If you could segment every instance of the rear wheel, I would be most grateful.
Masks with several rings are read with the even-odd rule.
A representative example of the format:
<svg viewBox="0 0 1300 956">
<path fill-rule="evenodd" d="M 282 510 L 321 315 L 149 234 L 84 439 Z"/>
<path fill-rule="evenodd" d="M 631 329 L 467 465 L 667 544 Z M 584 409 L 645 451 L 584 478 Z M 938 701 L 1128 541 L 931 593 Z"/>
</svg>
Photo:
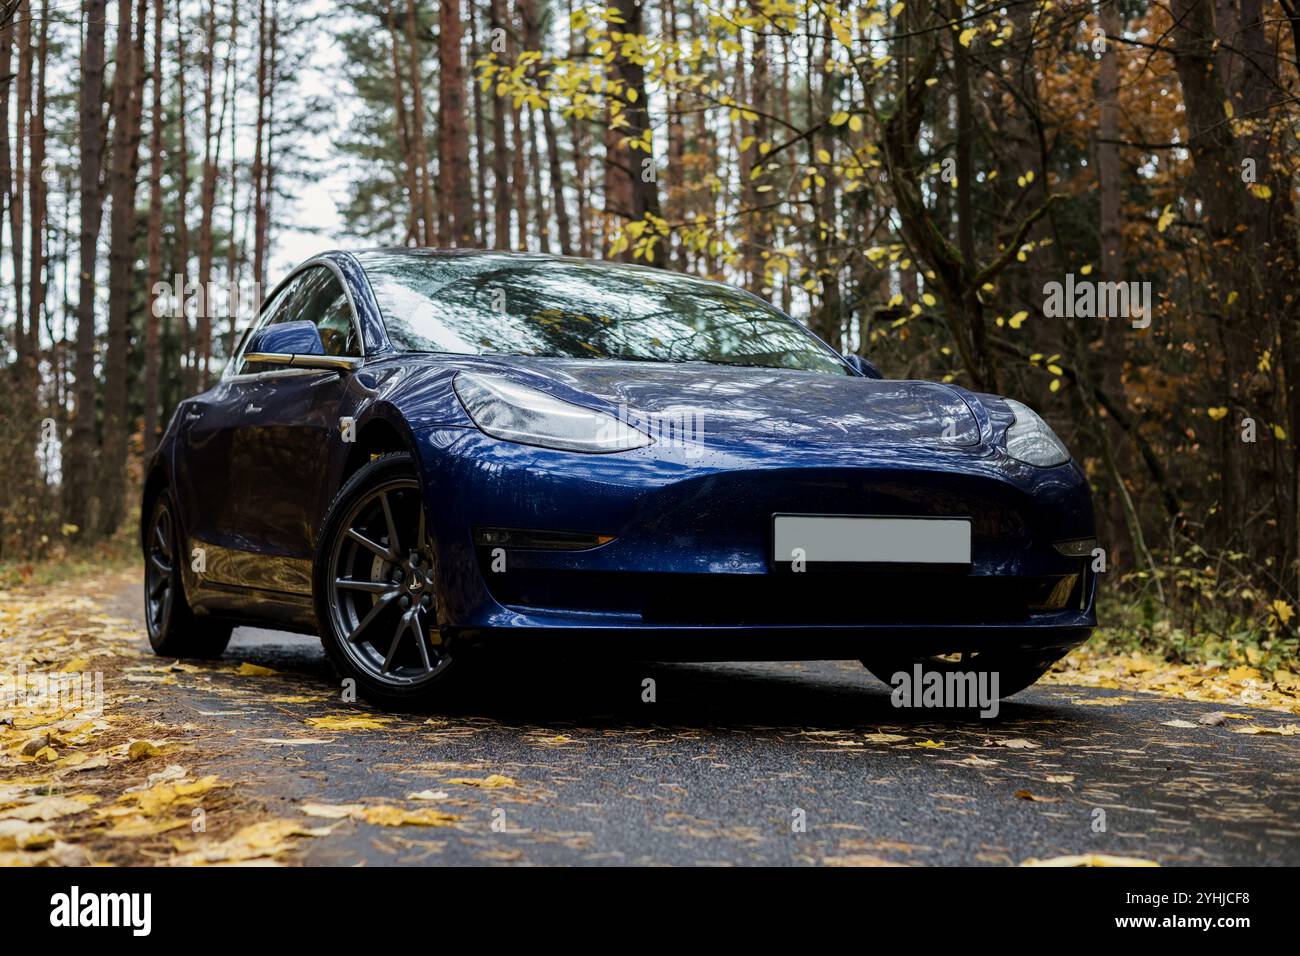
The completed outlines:
<svg viewBox="0 0 1300 956">
<path fill-rule="evenodd" d="M 195 615 L 185 596 L 181 573 L 183 555 L 173 503 L 169 492 L 163 491 L 153 503 L 144 545 L 145 570 L 144 591 L 145 617 L 151 646 L 158 655 L 182 658 L 216 658 L 223 653 L 230 639 L 232 628 L 229 624 L 204 619 Z"/>
<path fill-rule="evenodd" d="M 900 653 L 882 653 L 860 661 L 874 677 L 892 686 L 891 676 L 901 671 L 911 675 L 916 664 L 920 663 L 924 671 L 945 674 L 959 672 L 996 673 L 998 677 L 998 697 L 1006 698 L 1034 684 L 1063 654 L 1043 656 L 1041 652 L 1033 654 L 1015 647 L 994 650 L 967 652 L 952 655 L 921 657 Z"/>
<path fill-rule="evenodd" d="M 340 489 L 324 524 L 315 561 L 314 588 L 317 615 L 326 652 L 342 677 L 354 679 L 360 694 L 384 707 L 418 707 L 431 702 L 453 663 L 438 630 L 433 541 L 425 526 L 423 500 L 412 457 L 404 452 L 382 455 L 364 466 Z"/>
</svg>

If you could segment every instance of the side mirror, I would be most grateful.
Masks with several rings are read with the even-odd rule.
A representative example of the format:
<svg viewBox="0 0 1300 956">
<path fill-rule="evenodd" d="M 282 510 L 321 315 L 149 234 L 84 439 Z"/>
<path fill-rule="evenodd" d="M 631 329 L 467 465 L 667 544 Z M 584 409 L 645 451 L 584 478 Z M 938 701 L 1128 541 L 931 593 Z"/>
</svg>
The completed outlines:
<svg viewBox="0 0 1300 956">
<path fill-rule="evenodd" d="M 856 371 L 864 377 L 874 379 L 883 379 L 884 376 L 874 363 L 860 356 L 851 353 L 844 356 L 845 361 Z"/>
<path fill-rule="evenodd" d="M 310 320 L 297 320 L 268 326 L 258 331 L 252 338 L 244 355 L 244 361 L 304 368 L 350 370 L 360 364 L 360 358 L 326 355 L 318 329 Z"/>
<path fill-rule="evenodd" d="M 324 348 L 315 324 L 308 320 L 299 320 L 270 325 L 258 331 L 249 343 L 248 351 L 263 354 L 286 354 L 319 355 L 324 354 Z"/>
</svg>

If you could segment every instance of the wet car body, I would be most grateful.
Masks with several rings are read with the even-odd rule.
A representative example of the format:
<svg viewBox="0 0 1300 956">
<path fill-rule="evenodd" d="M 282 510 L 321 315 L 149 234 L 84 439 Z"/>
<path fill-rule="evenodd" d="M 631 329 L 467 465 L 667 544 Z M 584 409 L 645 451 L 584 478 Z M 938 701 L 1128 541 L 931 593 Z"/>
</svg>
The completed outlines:
<svg viewBox="0 0 1300 956">
<path fill-rule="evenodd" d="M 1096 580 L 1086 548 L 1095 531 L 1087 479 L 1075 461 L 1042 468 L 1008 456 L 1005 437 L 1016 416 L 1004 400 L 950 385 L 868 378 L 854 366 L 837 375 L 786 368 L 545 356 L 412 352 L 395 349 L 366 272 L 367 255 L 504 256 L 496 253 L 328 253 L 302 266 L 328 269 L 345 287 L 362 358 L 348 369 L 278 368 L 226 376 L 207 391 L 181 403 L 148 466 L 143 514 L 162 489 L 172 494 L 185 555 L 180 571 L 185 595 L 198 616 L 316 634 L 322 628 L 313 589 L 313 566 L 325 517 L 346 478 L 380 453 L 404 450 L 412 454 L 436 559 L 432 575 L 438 631 L 453 646 L 501 640 L 523 649 L 683 659 L 776 659 L 857 658 L 888 643 L 922 656 L 985 647 L 1019 647 L 1053 660 L 1086 638 L 1095 621 Z M 953 565 L 822 563 L 800 568 L 774 550 L 774 521 L 784 515 L 965 519 L 970 521 L 970 561 Z M 497 376 L 572 405 L 626 419 L 653 439 L 639 448 L 596 454 L 501 440 L 479 429 L 455 390 L 459 374 Z M 515 256 L 542 269 L 548 257 Z"/>
</svg>

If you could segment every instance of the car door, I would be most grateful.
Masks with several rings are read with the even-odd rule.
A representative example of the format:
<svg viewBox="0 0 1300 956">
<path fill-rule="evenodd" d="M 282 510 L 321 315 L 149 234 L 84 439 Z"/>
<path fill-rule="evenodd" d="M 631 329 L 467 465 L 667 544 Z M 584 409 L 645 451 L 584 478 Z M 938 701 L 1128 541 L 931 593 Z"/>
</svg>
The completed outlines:
<svg viewBox="0 0 1300 956">
<path fill-rule="evenodd" d="M 249 550 L 241 525 L 242 502 L 233 494 L 231 460 L 234 435 L 250 407 L 264 406 L 267 389 L 261 373 L 270 366 L 255 368 L 242 360 L 243 347 L 252 335 L 248 334 L 222 379 L 207 391 L 183 402 L 178 409 L 180 454 L 175 463 L 175 475 L 181 513 L 187 536 L 187 588 L 241 584 L 247 576 L 247 559 L 242 556 Z M 261 312 L 253 331 L 283 319 L 283 307 L 302 286 L 307 276 L 300 272 L 279 288 Z"/>
<path fill-rule="evenodd" d="M 224 542 L 230 549 L 217 557 L 225 582 L 280 594 L 309 595 L 317 522 L 328 503 L 323 500 L 331 455 L 343 453 L 339 421 L 359 395 L 351 375 L 333 371 L 246 363 L 230 381 L 228 443 L 228 496 Z M 326 355 L 361 357 L 360 339 L 350 299 L 339 277 L 325 265 L 303 269 L 278 303 L 269 323 L 309 320 L 316 325 Z"/>
</svg>

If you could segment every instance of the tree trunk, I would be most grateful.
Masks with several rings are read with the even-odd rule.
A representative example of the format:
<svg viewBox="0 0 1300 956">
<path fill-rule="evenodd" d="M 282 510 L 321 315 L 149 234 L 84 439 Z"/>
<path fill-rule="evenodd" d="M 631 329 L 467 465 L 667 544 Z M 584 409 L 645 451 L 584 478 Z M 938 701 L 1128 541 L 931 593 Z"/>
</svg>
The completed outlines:
<svg viewBox="0 0 1300 956">
<path fill-rule="evenodd" d="M 492 101 L 492 118 L 493 152 L 492 159 L 494 186 L 493 201 L 495 206 L 493 248 L 509 249 L 511 198 L 508 167 L 509 157 L 506 141 L 505 115 L 508 108 L 508 101 L 503 96 L 493 96 Z M 504 63 L 500 55 L 505 53 L 502 40 L 505 31 L 506 9 L 505 0 L 490 0 L 489 14 L 490 20 L 490 44 L 492 52 L 496 54 L 498 64 Z"/>
<path fill-rule="evenodd" d="M 1225 121 L 1225 104 L 1264 111 L 1258 84 L 1276 82 L 1254 76 L 1260 61 L 1245 66 L 1242 51 L 1222 51 L 1211 0 L 1175 0 L 1172 6 L 1175 67 L 1180 80 L 1188 132 L 1187 145 L 1193 161 L 1192 187 L 1200 203 L 1200 220 L 1209 241 L 1211 280 L 1199 292 L 1221 335 L 1220 401 L 1233 412 L 1219 425 L 1222 450 L 1220 532 L 1236 546 L 1251 551 L 1252 526 L 1246 519 L 1255 480 L 1247 480 L 1246 470 L 1258 465 L 1256 457 L 1234 451 L 1241 419 L 1255 403 L 1243 388 L 1255 364 L 1257 348 L 1272 336 L 1267 326 L 1276 299 L 1264 291 L 1257 263 L 1269 261 L 1267 285 L 1281 292 L 1296 278 L 1295 234 L 1285 235 L 1292 218 L 1282 203 L 1290 194 L 1290 180 L 1276 181 L 1268 148 L 1238 140 L 1231 122 Z M 1258 182 L 1271 185 L 1276 209 L 1248 195 L 1240 176 L 1242 158 L 1256 160 Z M 1246 7 L 1241 44 L 1254 47 L 1247 27 L 1257 17 Z M 1236 77 L 1241 82 L 1237 90 L 1227 85 Z M 1283 231 L 1275 240 L 1270 237 L 1274 227 Z M 1294 315 L 1294 302 L 1284 314 Z"/>
<path fill-rule="evenodd" d="M 209 292 L 214 255 L 213 238 L 217 178 L 218 153 L 220 146 L 220 135 L 214 110 L 216 94 L 215 86 L 216 38 L 216 0 L 209 0 L 206 24 L 203 103 L 204 155 L 201 180 L 198 279 L 202 294 L 201 305 L 197 319 L 197 342 L 195 360 L 198 367 L 199 389 L 205 389 L 209 386 L 212 338 Z"/>
<path fill-rule="evenodd" d="M 99 489 L 98 531 L 105 536 L 112 534 L 123 518 L 127 452 L 127 385 L 134 258 L 136 175 L 138 169 L 143 77 L 143 23 L 146 0 L 136 0 L 139 28 L 133 26 L 132 0 L 118 0 L 118 29 L 112 99 L 113 137 L 108 185 L 111 196 L 109 267 L 109 319 L 105 367 L 104 420 Z"/>
<path fill-rule="evenodd" d="M 537 110 L 529 104 L 520 111 L 520 119 L 526 122 L 527 162 L 532 174 L 534 218 L 539 252 L 550 254 L 549 216 L 546 207 L 542 167 L 538 149 Z M 523 52 L 535 52 L 540 58 L 541 52 L 540 32 L 533 0 L 517 0 L 517 6 L 523 29 Z M 537 77 L 534 69 L 533 76 L 538 85 L 544 84 L 544 78 Z"/>
<path fill-rule="evenodd" d="M 621 147 L 621 134 L 614 124 L 616 118 L 612 104 L 607 111 L 604 135 L 603 215 L 601 219 L 601 254 L 608 256 L 617 220 L 627 220 L 631 218 L 632 200 L 630 174 L 625 164 L 626 160 L 625 152 Z M 611 78 L 616 74 L 611 64 Z"/>
<path fill-rule="evenodd" d="M 187 139 L 186 85 L 185 78 L 186 59 L 185 28 L 182 15 L 182 3 L 177 0 L 176 9 L 177 49 L 177 89 L 178 103 L 177 126 L 177 162 L 178 174 L 176 239 L 177 247 L 175 266 L 176 275 L 180 276 L 182 287 L 173 290 L 179 307 L 175 317 L 180 325 L 180 367 L 183 394 L 188 395 L 197 391 L 197 374 L 193 337 L 188 315 L 184 307 L 184 285 L 188 283 L 188 269 L 190 254 L 190 243 L 188 222 L 189 158 Z"/>
<path fill-rule="evenodd" d="M 575 199 L 578 221 L 578 256 L 590 257 L 592 253 L 592 231 L 590 190 L 589 186 L 590 160 L 588 149 L 590 138 L 589 125 L 585 119 L 574 117 L 571 121 L 570 128 L 574 157 L 574 181 Z"/>
<path fill-rule="evenodd" d="M 631 148 L 631 142 L 643 142 L 648 138 L 651 128 L 648 99 L 646 93 L 644 65 L 620 53 L 612 60 L 617 75 L 624 83 L 623 108 L 626 124 L 619 137 L 617 168 L 628 180 L 630 205 L 627 218 L 632 221 L 644 220 L 647 214 L 661 215 L 652 151 Z M 614 6 L 624 21 L 618 28 L 624 34 L 639 35 L 645 32 L 642 0 L 615 0 Z M 633 251 L 630 247 L 623 257 L 631 260 Z"/>
<path fill-rule="evenodd" d="M 688 205 L 687 185 L 687 172 L 685 168 L 685 138 L 680 90 L 670 87 L 667 96 L 667 166 L 668 182 L 665 186 L 664 205 L 664 214 L 670 225 L 686 222 Z M 677 12 L 674 0 L 665 0 L 663 14 L 665 31 L 670 45 L 674 47 L 678 44 Z M 679 271 L 685 272 L 689 269 L 688 252 L 685 243 L 676 242 L 672 249 L 665 251 L 664 260 Z"/>
<path fill-rule="evenodd" d="M 278 0 L 271 0 L 270 14 L 267 92 L 267 112 L 266 143 L 264 167 L 263 203 L 260 240 L 265 256 L 269 256 L 271 239 L 270 225 L 275 196 L 275 178 L 277 170 L 275 159 L 275 124 L 277 93 L 279 86 L 279 33 Z"/>
<path fill-rule="evenodd" d="M 540 109 L 542 116 L 547 152 L 552 192 L 552 199 L 556 216 L 559 244 L 561 253 L 566 256 L 572 255 L 571 230 L 564 194 L 564 182 L 556 131 L 548 104 Z"/>
<path fill-rule="evenodd" d="M 26 357 L 27 332 L 23 328 L 24 302 L 24 217 L 25 144 L 29 139 L 27 127 L 31 108 L 31 81 L 32 49 L 30 29 L 31 21 L 30 0 L 23 0 L 16 13 L 16 33 L 19 58 L 16 82 L 16 112 L 14 126 L 14 194 L 10 202 L 13 283 L 16 323 L 16 346 L 20 357 Z M 7 130 L 0 130 L 0 135 L 7 135 Z"/>
<path fill-rule="evenodd" d="M 237 120 L 238 84 L 236 78 L 236 58 L 238 47 L 239 10 L 237 0 L 231 0 L 230 17 L 230 47 L 227 59 L 227 75 L 230 88 L 230 171 L 228 205 L 229 223 L 229 234 L 227 244 L 227 295 L 229 304 L 228 331 L 225 353 L 227 360 L 234 354 L 238 331 L 238 301 L 239 244 L 237 240 L 237 208 L 239 169 L 237 142 L 238 124 Z"/>
<path fill-rule="evenodd" d="M 253 212 L 254 227 L 253 281 L 256 289 L 262 291 L 265 281 L 265 194 L 264 190 L 265 168 L 264 154 L 266 142 L 269 44 L 266 0 L 259 0 L 258 20 L 257 101 L 254 150 L 251 173 L 253 192 Z M 391 35 L 391 8 L 389 18 Z"/>
<path fill-rule="evenodd" d="M 476 81 L 472 67 L 469 82 L 472 97 L 474 131 L 476 219 L 475 244 L 481 247 L 487 246 L 487 222 L 486 151 L 485 128 L 481 85 Z M 470 64 L 476 64 L 481 56 L 478 34 L 478 12 L 475 0 L 468 0 L 470 13 L 469 20 L 471 32 L 470 49 Z"/>
<path fill-rule="evenodd" d="M 37 42 L 35 70 L 35 101 L 30 123 L 30 194 L 31 210 L 30 233 L 30 282 L 27 356 L 32 374 L 31 397 L 36 399 L 36 385 L 39 374 L 36 366 L 40 353 L 40 322 L 46 296 L 44 241 L 47 190 L 44 178 L 46 151 L 44 118 L 48 100 L 46 82 L 48 48 L 49 0 L 43 0 L 39 34 Z"/>
<path fill-rule="evenodd" d="M 542 180 L 542 166 L 537 151 L 536 128 L 539 113 L 541 118 L 547 154 L 547 163 L 551 184 L 551 192 L 560 234 L 559 241 L 562 254 L 571 255 L 568 219 L 563 196 L 563 181 L 555 131 L 548 100 L 540 107 L 529 112 L 529 143 L 530 161 L 534 168 L 535 199 L 541 251 L 550 252 L 550 217 L 545 207 L 546 200 Z M 520 7 L 524 22 L 525 49 L 541 56 L 543 43 L 535 0 L 520 0 Z M 548 84 L 548 76 L 535 74 L 536 83 L 544 92 Z"/>
<path fill-rule="evenodd" d="M 8 131 L 9 127 L 9 108 L 12 73 L 13 26 L 11 21 L 0 25 L 0 130 Z M 9 211 L 12 201 L 13 175 L 11 145 L 9 135 L 0 135 L 0 223 Z M 15 312 L 15 336 L 21 332 L 21 317 Z M 0 252 L 3 248 L 3 231 L 0 227 Z"/>
<path fill-rule="evenodd" d="M 511 117 L 512 159 L 511 179 L 513 191 L 513 203 L 516 213 L 516 234 L 515 247 L 517 251 L 528 251 L 528 207 L 522 108 L 508 100 Z M 518 53 L 511 22 L 512 29 L 507 32 L 507 57 L 512 68 L 518 63 Z M 519 12 L 519 1 L 515 0 L 515 12 Z"/>
<path fill-rule="evenodd" d="M 153 290 L 161 280 L 162 258 L 162 178 L 163 158 L 162 135 L 163 109 L 162 62 L 163 26 L 165 14 L 165 0 L 154 0 L 153 17 L 153 55 L 151 72 L 152 94 L 150 140 L 149 204 L 147 234 L 147 306 L 144 319 L 146 327 L 144 364 L 143 427 L 143 449 L 146 456 L 154 449 L 158 438 L 160 343 L 160 319 L 155 314 Z"/>
<path fill-rule="evenodd" d="M 415 0 L 407 0 L 406 30 L 409 49 L 409 77 L 413 92 L 413 112 L 412 132 L 420 200 L 422 226 L 419 235 L 420 245 L 435 246 L 441 239 L 435 235 L 436 222 L 429 166 L 428 147 L 424 128 L 425 114 L 423 91 L 422 58 L 418 41 Z"/>
<path fill-rule="evenodd" d="M 745 214 L 745 259 L 748 290 L 757 295 L 762 295 L 766 280 L 766 265 L 763 255 L 771 247 L 770 226 L 767 214 L 756 209 L 764 193 L 758 192 L 758 187 L 768 180 L 761 172 L 756 178 L 752 174 L 753 167 L 760 161 L 759 148 L 771 135 L 766 114 L 769 110 L 768 95 L 770 83 L 768 72 L 768 52 L 766 38 L 760 34 L 755 36 L 752 63 L 753 72 L 749 100 L 757 117 L 746 131 L 753 143 L 746 151 L 745 174 L 743 182 Z M 833 204 L 834 198 L 828 189 L 824 200 Z"/>
<path fill-rule="evenodd" d="M 538 147 L 538 109 L 531 108 L 526 111 L 527 119 L 528 155 L 533 174 L 533 201 L 539 249 L 543 254 L 550 254 L 550 214 L 546 204 L 546 193 L 543 180 L 543 168 Z"/>
<path fill-rule="evenodd" d="M 89 505 L 94 491 L 95 401 L 94 357 L 95 343 L 95 274 L 103 201 L 100 177 L 103 151 L 101 112 L 104 89 L 106 0 L 83 0 L 84 39 L 81 55 L 81 85 L 79 93 L 80 159 L 80 236 L 76 360 L 75 364 L 76 392 L 75 414 L 65 462 L 65 511 L 69 522 L 85 533 L 90 519 Z"/>
<path fill-rule="evenodd" d="M 1099 65 L 1098 92 L 1099 115 L 1097 153 L 1097 173 L 1101 262 L 1099 271 L 1104 282 L 1117 283 L 1126 280 L 1122 235 L 1122 202 L 1124 187 L 1119 144 L 1119 44 L 1114 38 L 1119 37 L 1122 29 L 1117 0 L 1103 0 L 1100 6 L 1100 23 L 1108 42 Z M 1127 406 L 1123 377 L 1128 335 L 1124 317 L 1110 317 L 1105 320 L 1102 335 L 1106 359 L 1099 370 L 1102 388 L 1119 404 Z M 1118 567 L 1127 567 L 1129 544 L 1123 539 L 1129 513 L 1120 489 L 1111 489 L 1109 494 L 1108 523 L 1110 527 L 1111 560 Z M 1128 470 L 1119 450 L 1106 453 L 1116 460 L 1115 477 L 1119 477 Z M 1112 429 L 1111 422 L 1100 422 L 1098 428 Z"/>
<path fill-rule="evenodd" d="M 463 26 L 460 0 L 440 0 L 439 37 L 439 180 L 450 229 L 443 239 L 458 247 L 475 246 L 474 195 L 471 187 L 468 130 L 466 119 L 463 59 Z"/>
<path fill-rule="evenodd" d="M 405 95 L 403 73 L 400 64 L 400 48 L 391 2 L 385 2 L 385 23 L 389 34 L 394 85 L 394 108 L 401 162 L 408 198 L 405 238 L 405 244 L 419 241 L 419 232 L 421 197 L 410 132 L 410 122 Z"/>
</svg>

